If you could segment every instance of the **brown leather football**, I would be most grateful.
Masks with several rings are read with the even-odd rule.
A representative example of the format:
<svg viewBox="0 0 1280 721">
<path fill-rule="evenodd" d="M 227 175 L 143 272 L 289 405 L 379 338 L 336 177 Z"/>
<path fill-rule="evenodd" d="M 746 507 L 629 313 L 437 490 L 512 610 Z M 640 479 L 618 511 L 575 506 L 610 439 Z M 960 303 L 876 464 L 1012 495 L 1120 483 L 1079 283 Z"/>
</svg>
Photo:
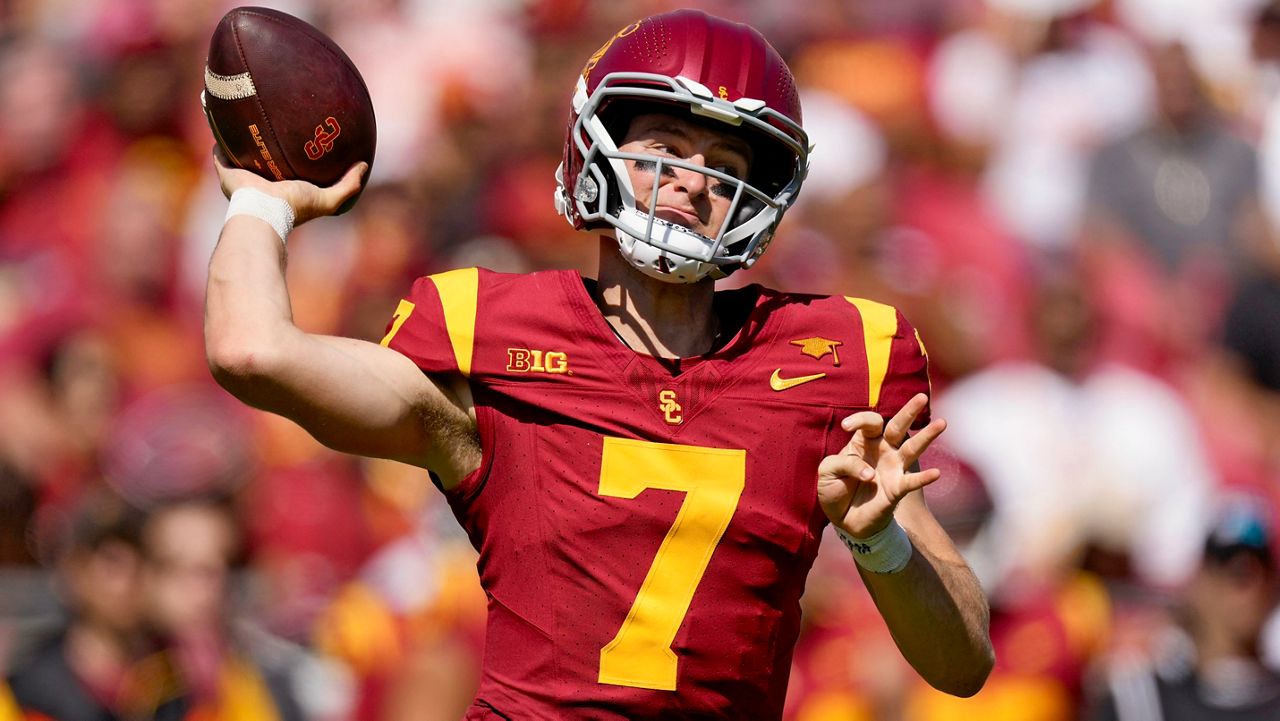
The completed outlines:
<svg viewBox="0 0 1280 721">
<path fill-rule="evenodd" d="M 323 186 L 334 184 L 356 161 L 372 163 L 376 144 L 375 118 L 370 95 L 358 70 L 338 45 L 317 29 L 292 15 L 265 8 L 239 7 L 225 14 L 211 37 L 201 100 L 216 142 L 233 163 L 271 180 L 301 179 Z"/>
</svg>

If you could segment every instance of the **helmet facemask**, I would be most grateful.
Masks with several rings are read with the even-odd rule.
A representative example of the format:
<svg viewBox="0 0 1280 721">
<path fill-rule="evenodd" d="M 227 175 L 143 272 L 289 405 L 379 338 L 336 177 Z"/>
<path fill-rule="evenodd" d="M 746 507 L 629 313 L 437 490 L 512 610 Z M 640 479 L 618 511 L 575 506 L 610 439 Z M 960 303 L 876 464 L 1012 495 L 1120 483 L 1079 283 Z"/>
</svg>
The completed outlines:
<svg viewBox="0 0 1280 721">
<path fill-rule="evenodd" d="M 742 98 L 735 102 L 716 97 L 707 87 L 686 78 L 644 73 L 617 72 L 605 76 L 590 95 L 581 80 L 574 98 L 575 121 L 569 133 L 583 164 L 572 189 L 567 189 L 563 166 L 558 173 L 557 207 L 572 220 L 575 212 L 583 227 L 610 230 L 617 239 L 622 256 L 641 272 L 667 282 L 692 283 L 706 277 L 723 278 L 739 268 L 750 267 L 764 252 L 786 208 L 794 201 L 807 168 L 807 142 L 801 126 L 757 100 Z M 748 177 L 738 178 L 710 168 L 659 155 L 621 152 L 617 147 L 631 117 L 642 112 L 664 112 L 681 118 L 686 113 L 701 124 L 745 136 L 754 152 Z M 655 199 L 665 170 L 672 168 L 701 173 L 732 191 L 727 217 L 713 238 L 657 217 L 657 203 L 646 210 L 639 209 L 626 161 L 639 161 L 653 166 L 651 198 Z"/>
</svg>

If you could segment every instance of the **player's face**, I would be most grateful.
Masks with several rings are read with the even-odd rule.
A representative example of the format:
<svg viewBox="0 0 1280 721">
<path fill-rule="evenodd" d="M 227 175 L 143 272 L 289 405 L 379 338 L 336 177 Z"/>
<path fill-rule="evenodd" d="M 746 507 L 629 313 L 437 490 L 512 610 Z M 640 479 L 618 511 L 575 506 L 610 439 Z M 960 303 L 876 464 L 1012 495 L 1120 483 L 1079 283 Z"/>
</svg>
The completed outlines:
<svg viewBox="0 0 1280 721">
<path fill-rule="evenodd" d="M 734 185 L 696 171 L 664 166 L 655 186 L 656 162 L 626 161 L 638 210 L 647 213 L 656 207 L 656 217 L 713 238 L 717 235 L 729 211 L 736 189 Z M 672 115 L 654 112 L 635 117 L 619 149 L 624 152 L 639 153 L 676 160 L 718 171 L 736 178 L 746 178 L 749 170 L 751 150 L 745 141 L 727 132 L 720 132 Z"/>
</svg>

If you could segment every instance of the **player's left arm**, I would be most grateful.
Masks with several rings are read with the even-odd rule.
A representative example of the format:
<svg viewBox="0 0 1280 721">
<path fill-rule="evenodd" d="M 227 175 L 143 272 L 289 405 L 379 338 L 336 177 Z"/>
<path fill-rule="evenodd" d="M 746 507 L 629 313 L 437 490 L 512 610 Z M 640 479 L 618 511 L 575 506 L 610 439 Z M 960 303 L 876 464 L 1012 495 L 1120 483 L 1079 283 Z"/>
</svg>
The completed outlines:
<svg viewBox="0 0 1280 721">
<path fill-rule="evenodd" d="M 936 418 L 912 437 L 908 431 L 927 404 L 927 396 L 918 393 L 887 424 L 877 412 L 861 412 L 845 418 L 841 425 L 852 437 L 840 453 L 824 458 L 819 468 L 818 495 L 829 520 L 855 545 L 855 557 L 869 548 L 858 539 L 892 539 L 898 523 L 905 531 L 909 546 L 900 546 L 905 561 L 881 572 L 869 571 L 860 564 L 859 571 L 903 656 L 927 682 L 939 690 L 959 696 L 972 696 L 982 688 L 995 662 L 989 634 L 989 606 L 977 578 L 925 504 L 921 489 L 941 476 L 937 469 L 920 470 L 916 461 L 945 428 L 945 422 Z"/>
</svg>

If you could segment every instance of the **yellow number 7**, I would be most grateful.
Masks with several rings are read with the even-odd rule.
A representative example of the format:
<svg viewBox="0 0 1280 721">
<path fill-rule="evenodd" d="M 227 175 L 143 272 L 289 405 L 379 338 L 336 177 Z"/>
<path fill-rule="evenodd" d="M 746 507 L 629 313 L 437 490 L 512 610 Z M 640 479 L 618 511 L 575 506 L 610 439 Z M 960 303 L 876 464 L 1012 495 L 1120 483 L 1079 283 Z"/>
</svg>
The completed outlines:
<svg viewBox="0 0 1280 721">
<path fill-rule="evenodd" d="M 649 488 L 686 492 L 685 500 L 658 551 L 623 624 L 612 641 L 601 649 L 599 683 L 660 690 L 676 690 L 677 658 L 671 647 L 712 555 L 736 509 L 745 484 L 746 451 L 659 443 L 604 437 L 599 494 L 631 500 Z"/>
</svg>

